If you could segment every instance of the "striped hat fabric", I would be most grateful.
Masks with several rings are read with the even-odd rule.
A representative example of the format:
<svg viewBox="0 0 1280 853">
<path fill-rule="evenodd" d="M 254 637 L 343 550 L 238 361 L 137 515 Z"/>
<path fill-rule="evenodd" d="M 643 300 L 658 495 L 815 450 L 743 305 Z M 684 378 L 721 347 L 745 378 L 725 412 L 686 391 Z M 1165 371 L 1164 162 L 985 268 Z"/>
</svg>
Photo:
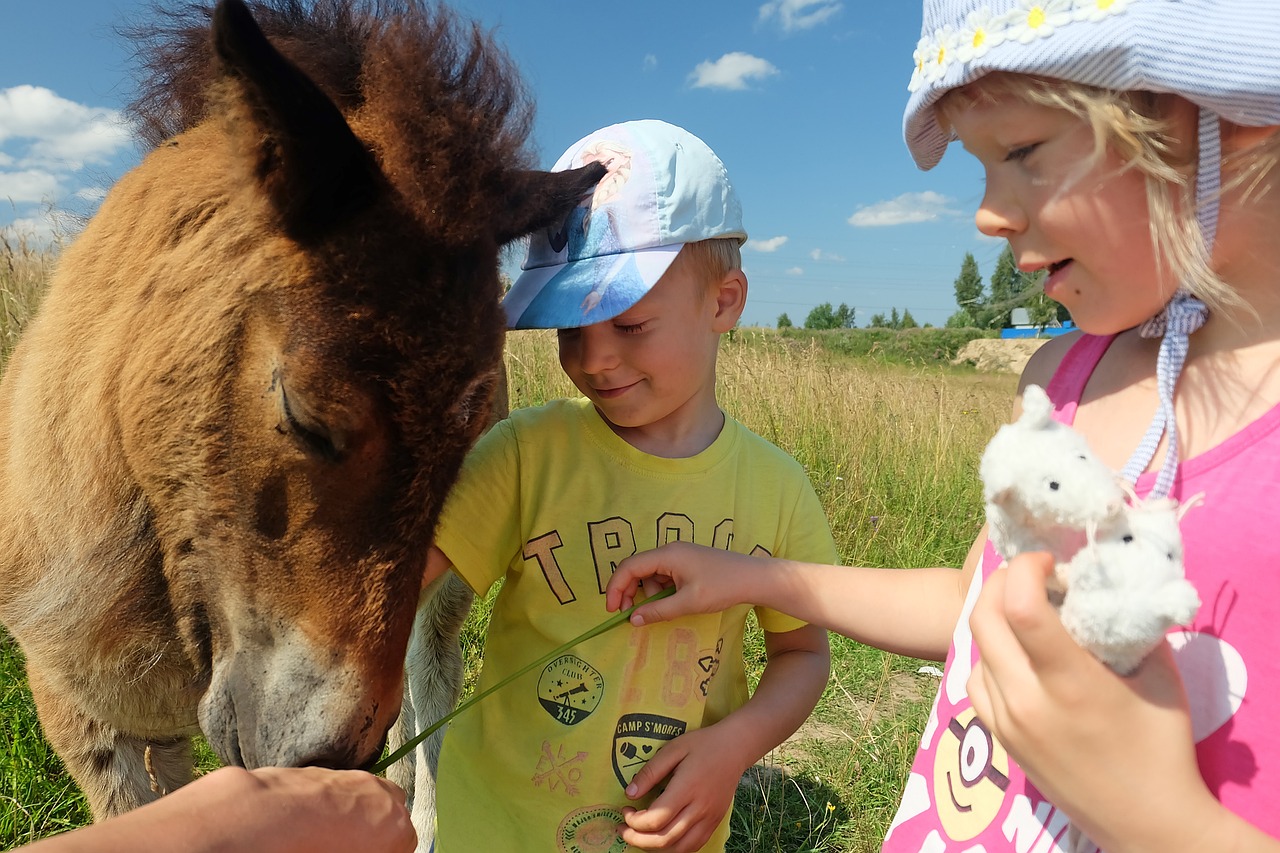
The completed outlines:
<svg viewBox="0 0 1280 853">
<path fill-rule="evenodd" d="M 996 70 L 1052 77 L 1114 90 L 1138 90 L 1175 93 L 1236 124 L 1248 126 L 1280 125 L 1280 0 L 924 0 L 922 34 L 915 53 L 915 68 L 909 85 L 910 97 L 904 116 L 904 138 L 918 166 L 926 170 L 936 166 L 953 136 L 939 125 L 933 106 L 945 93 Z"/>
</svg>

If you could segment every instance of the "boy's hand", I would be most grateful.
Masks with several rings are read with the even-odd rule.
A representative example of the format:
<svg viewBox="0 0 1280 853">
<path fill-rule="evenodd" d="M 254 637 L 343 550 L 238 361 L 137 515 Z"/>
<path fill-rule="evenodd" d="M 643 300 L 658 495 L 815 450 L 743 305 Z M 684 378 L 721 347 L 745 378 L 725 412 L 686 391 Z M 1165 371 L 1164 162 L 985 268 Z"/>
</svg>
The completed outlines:
<svg viewBox="0 0 1280 853">
<path fill-rule="evenodd" d="M 693 614 L 717 613 L 744 602 L 742 578 L 761 559 L 699 545 L 677 542 L 634 555 L 622 561 L 611 577 L 606 588 L 606 609 L 615 611 L 632 607 L 640 587 L 649 595 L 674 584 L 678 591 L 668 598 L 641 605 L 631 617 L 631 623 L 637 626 L 670 620 Z"/>
<path fill-rule="evenodd" d="M 641 810 L 623 808 L 626 825 L 619 833 L 628 844 L 644 849 L 658 849 L 684 853 L 698 850 L 705 845 L 730 808 L 742 771 L 736 760 L 737 752 L 732 743 L 723 743 L 714 726 L 684 734 L 664 745 L 634 778 L 626 793 L 633 799 L 643 796 L 664 779 L 668 779 L 665 789 L 648 808 Z"/>
</svg>

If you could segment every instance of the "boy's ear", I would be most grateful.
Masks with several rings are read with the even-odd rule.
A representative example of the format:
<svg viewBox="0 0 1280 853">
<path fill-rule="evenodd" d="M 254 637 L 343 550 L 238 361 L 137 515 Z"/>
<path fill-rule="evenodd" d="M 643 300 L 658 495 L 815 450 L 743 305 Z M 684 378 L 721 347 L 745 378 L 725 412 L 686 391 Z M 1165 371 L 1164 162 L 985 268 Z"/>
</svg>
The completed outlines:
<svg viewBox="0 0 1280 853">
<path fill-rule="evenodd" d="M 736 269 L 725 274 L 715 290 L 716 310 L 713 321 L 713 327 L 717 333 L 725 333 L 735 327 L 745 307 L 748 285 L 745 275 L 741 269 Z"/>
</svg>

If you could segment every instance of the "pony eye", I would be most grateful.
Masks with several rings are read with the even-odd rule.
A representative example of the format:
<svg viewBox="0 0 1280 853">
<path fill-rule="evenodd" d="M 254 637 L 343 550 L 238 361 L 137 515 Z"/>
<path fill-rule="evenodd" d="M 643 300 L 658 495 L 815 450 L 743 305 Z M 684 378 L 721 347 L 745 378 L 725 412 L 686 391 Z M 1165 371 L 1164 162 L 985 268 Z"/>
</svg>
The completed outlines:
<svg viewBox="0 0 1280 853">
<path fill-rule="evenodd" d="M 303 425 L 295 416 L 290 406 L 287 394 L 281 394 L 283 421 L 282 425 L 277 427 L 277 431 L 283 434 L 287 432 L 295 436 L 310 450 L 328 461 L 338 461 L 342 455 L 335 445 L 331 437 L 321 432 L 316 428 Z"/>
<path fill-rule="evenodd" d="M 1059 482 L 1055 481 L 1049 481 L 1048 485 L 1051 491 L 1057 491 L 1061 488 Z"/>
<path fill-rule="evenodd" d="M 1126 544 L 1132 543 L 1134 541 L 1134 537 L 1130 534 L 1126 534 L 1126 535 L 1122 537 L 1122 541 Z"/>
</svg>

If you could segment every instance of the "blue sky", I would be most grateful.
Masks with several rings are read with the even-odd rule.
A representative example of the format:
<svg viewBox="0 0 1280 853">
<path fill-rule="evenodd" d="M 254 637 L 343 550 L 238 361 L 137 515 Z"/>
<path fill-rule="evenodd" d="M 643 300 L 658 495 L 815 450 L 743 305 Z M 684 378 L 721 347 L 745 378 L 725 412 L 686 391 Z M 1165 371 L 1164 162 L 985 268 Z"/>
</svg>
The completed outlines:
<svg viewBox="0 0 1280 853">
<path fill-rule="evenodd" d="M 863 326 L 873 313 L 909 309 L 918 322 L 939 325 L 955 310 L 953 287 L 965 251 L 973 251 L 985 279 L 1004 244 L 979 236 L 971 215 L 981 196 L 981 171 L 957 148 L 931 173 L 917 170 L 901 139 L 901 117 L 919 29 L 920 6 L 913 0 L 868 4 L 844 0 L 684 0 L 653 0 L 632 4 L 554 4 L 528 0 L 454 0 L 453 6 L 493 30 L 520 67 L 538 108 L 533 143 L 545 167 L 582 134 L 617 121 L 656 117 L 683 126 L 709 143 L 725 163 L 743 201 L 750 241 L 743 254 L 751 289 L 744 324 L 773 325 L 784 311 L 798 326 L 814 305 L 848 303 Z M 119 112 L 133 92 L 129 47 L 113 34 L 113 26 L 147 11 L 146 0 L 44 0 L 6 3 L 4 47 L 0 52 L 0 224 L 40 235 L 48 230 L 46 210 L 90 213 L 115 179 L 142 156 Z"/>
</svg>

